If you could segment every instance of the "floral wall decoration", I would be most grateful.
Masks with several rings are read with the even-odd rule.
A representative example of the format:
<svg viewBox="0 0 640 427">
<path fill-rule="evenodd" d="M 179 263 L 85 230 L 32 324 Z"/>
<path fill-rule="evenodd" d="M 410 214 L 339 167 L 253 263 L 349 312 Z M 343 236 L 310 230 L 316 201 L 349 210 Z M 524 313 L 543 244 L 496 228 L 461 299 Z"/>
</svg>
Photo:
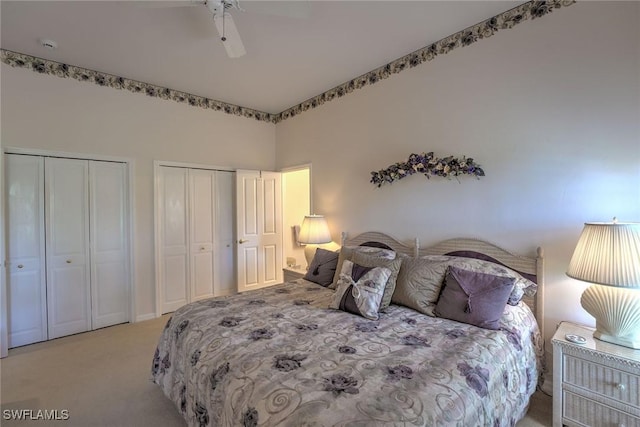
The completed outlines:
<svg viewBox="0 0 640 427">
<path fill-rule="evenodd" d="M 445 177 L 450 179 L 454 176 L 457 180 L 459 176 L 466 175 L 474 176 L 478 179 L 486 174 L 484 170 L 471 158 L 464 157 L 458 158 L 451 156 L 440 158 L 435 157 L 433 152 L 418 154 L 412 153 L 406 161 L 396 163 L 384 169 L 377 171 L 372 171 L 370 182 L 377 186 L 378 188 L 387 183 L 391 184 L 395 181 L 399 180 L 417 173 L 422 174 L 429 179 L 433 176 Z"/>
</svg>

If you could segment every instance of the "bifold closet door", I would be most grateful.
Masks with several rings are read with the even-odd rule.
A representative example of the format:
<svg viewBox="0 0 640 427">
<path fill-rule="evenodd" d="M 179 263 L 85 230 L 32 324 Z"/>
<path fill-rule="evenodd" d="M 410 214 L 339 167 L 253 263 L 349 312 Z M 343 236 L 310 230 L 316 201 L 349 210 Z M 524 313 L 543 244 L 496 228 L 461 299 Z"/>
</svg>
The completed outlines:
<svg viewBox="0 0 640 427">
<path fill-rule="evenodd" d="M 89 161 L 84 160 L 57 158 L 45 158 L 46 249 L 47 265 L 47 298 L 49 339 L 91 330 L 90 268 L 89 245 Z"/>
<path fill-rule="evenodd" d="M 188 302 L 189 266 L 189 247 L 187 199 L 188 191 L 188 178 L 187 169 L 171 167 L 159 167 L 159 197 L 158 216 L 160 227 L 160 272 L 159 283 L 162 295 L 161 308 L 163 314 L 174 311 Z"/>
<path fill-rule="evenodd" d="M 5 170 L 7 205 L 7 264 L 8 332 L 8 348 L 10 348 L 47 340 L 47 326 L 44 213 L 44 160 L 40 157 L 5 154 Z"/>
<path fill-rule="evenodd" d="M 236 239 L 235 212 L 235 208 L 236 204 L 235 199 L 235 172 L 227 171 L 216 171 L 216 212 L 215 247 L 214 252 L 216 269 L 214 278 L 214 293 L 216 296 L 223 295 L 229 295 L 237 292 L 236 263 L 236 256 L 235 243 Z"/>
<path fill-rule="evenodd" d="M 125 163 L 98 161 L 90 161 L 89 166 L 91 213 L 90 227 L 91 279 L 91 306 L 92 330 L 129 321 L 129 311 L 128 298 L 129 286 L 128 224 L 126 220 L 127 200 L 127 172 Z"/>
<path fill-rule="evenodd" d="M 162 314 L 174 311 L 186 303 L 215 296 L 233 294 L 236 289 L 235 273 L 234 228 L 234 203 L 235 173 L 231 172 L 166 166 L 160 166 L 158 172 L 158 199 L 157 212 L 159 236 L 159 270 L 158 285 L 161 297 L 160 303 Z"/>
<path fill-rule="evenodd" d="M 214 233 L 216 221 L 216 175 L 215 171 L 210 170 L 190 169 L 188 173 L 189 181 L 189 231 L 190 251 L 189 255 L 190 269 L 190 290 L 189 301 L 194 301 L 214 296 L 214 271 L 215 267 L 214 256 Z"/>
</svg>

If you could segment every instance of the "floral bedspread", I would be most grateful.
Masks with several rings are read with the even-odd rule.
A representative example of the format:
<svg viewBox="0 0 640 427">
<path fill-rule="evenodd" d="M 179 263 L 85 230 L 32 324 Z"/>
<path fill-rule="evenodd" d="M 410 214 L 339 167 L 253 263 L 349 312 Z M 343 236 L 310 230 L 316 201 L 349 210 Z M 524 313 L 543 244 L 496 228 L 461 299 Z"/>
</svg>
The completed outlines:
<svg viewBox="0 0 640 427">
<path fill-rule="evenodd" d="M 327 308 L 333 291 L 303 280 L 237 295 L 200 301 L 187 305 L 176 311 L 166 325 L 153 358 L 152 379 L 175 404 L 190 426 L 376 426 L 380 425 L 435 426 L 512 426 L 525 414 L 530 396 L 535 390 L 540 372 L 541 342 L 534 316 L 526 306 L 507 306 L 500 331 L 486 330 L 449 320 L 430 317 L 394 304 L 376 321 Z"/>
</svg>

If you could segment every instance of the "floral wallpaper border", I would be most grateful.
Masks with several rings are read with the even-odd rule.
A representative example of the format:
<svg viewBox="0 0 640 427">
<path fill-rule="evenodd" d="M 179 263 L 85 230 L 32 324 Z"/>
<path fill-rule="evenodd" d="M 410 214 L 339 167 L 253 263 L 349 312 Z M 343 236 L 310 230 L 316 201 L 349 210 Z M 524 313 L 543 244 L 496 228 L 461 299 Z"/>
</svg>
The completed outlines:
<svg viewBox="0 0 640 427">
<path fill-rule="evenodd" d="M 430 45 L 406 55 L 374 70 L 364 74 L 286 110 L 278 114 L 276 123 L 294 116 L 352 92 L 363 87 L 374 84 L 390 76 L 432 60 L 438 55 L 444 55 L 457 48 L 470 45 L 481 39 L 487 38 L 495 34 L 499 30 L 511 28 L 520 23 L 530 19 L 534 19 L 544 16 L 556 9 L 573 4 L 577 0 L 552 0 L 548 1 L 530 1 L 442 39 Z"/>
<path fill-rule="evenodd" d="M 123 89 L 136 93 L 143 93 L 149 96 L 178 102 L 266 122 L 277 123 L 319 106 L 336 98 L 340 98 L 353 91 L 378 82 L 390 76 L 432 60 L 439 55 L 444 55 L 457 48 L 471 45 L 479 40 L 490 37 L 500 30 L 512 28 L 519 23 L 544 16 L 556 9 L 574 4 L 577 0 L 551 0 L 547 1 L 530 1 L 458 32 L 353 79 L 277 114 L 268 113 L 184 92 L 97 71 L 40 58 L 3 49 L 0 50 L 0 60 L 10 66 L 30 69 L 36 72 L 88 82 L 117 89 Z"/>
<path fill-rule="evenodd" d="M 251 118 L 261 121 L 276 123 L 276 115 L 207 98 L 147 83 L 84 68 L 48 60 L 24 54 L 2 49 L 0 53 L 0 60 L 5 63 L 14 67 L 27 68 L 39 73 L 52 75 L 64 78 L 72 78 L 80 81 L 91 82 L 100 86 L 105 86 L 117 89 L 123 89 L 136 93 L 143 93 L 149 96 L 188 104 L 192 106 L 211 109 L 229 114 Z"/>
</svg>

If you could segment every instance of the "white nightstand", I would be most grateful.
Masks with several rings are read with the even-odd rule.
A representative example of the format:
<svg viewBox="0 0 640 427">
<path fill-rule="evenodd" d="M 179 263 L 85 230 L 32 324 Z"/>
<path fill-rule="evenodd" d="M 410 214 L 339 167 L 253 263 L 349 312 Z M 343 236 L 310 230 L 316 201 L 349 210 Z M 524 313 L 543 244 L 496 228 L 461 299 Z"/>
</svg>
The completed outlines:
<svg viewBox="0 0 640 427">
<path fill-rule="evenodd" d="M 640 427 L 640 351 L 600 341 L 592 337 L 593 329 L 563 321 L 552 339 L 553 349 L 553 427 L 567 426 L 620 427 Z M 586 342 L 582 344 L 573 343 L 564 338 L 568 335 L 578 335 L 586 338 Z"/>
<path fill-rule="evenodd" d="M 284 282 L 287 282 L 295 280 L 301 278 L 303 278 L 306 273 L 306 271 L 305 270 L 301 268 L 297 269 L 289 267 L 285 267 L 284 269 L 283 267 L 283 278 Z"/>
</svg>

